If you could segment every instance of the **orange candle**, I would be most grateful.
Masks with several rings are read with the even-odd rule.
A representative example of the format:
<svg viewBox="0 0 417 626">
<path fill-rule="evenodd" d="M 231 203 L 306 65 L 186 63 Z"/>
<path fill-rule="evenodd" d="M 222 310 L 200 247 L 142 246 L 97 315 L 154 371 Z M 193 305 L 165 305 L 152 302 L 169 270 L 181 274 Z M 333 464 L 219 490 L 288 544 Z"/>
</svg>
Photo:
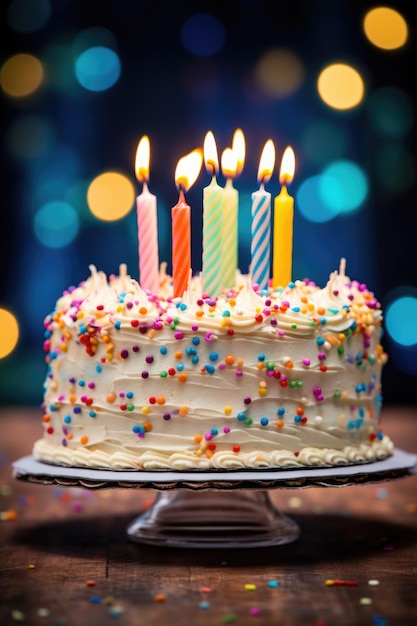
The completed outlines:
<svg viewBox="0 0 417 626">
<path fill-rule="evenodd" d="M 203 160 L 202 151 L 197 149 L 179 160 L 175 174 L 175 179 L 179 192 L 179 198 L 178 202 L 172 209 L 172 259 L 173 293 L 174 297 L 182 297 L 187 289 L 191 271 L 191 213 L 190 206 L 187 204 L 184 193 L 190 188 L 197 178 L 201 169 Z"/>
</svg>

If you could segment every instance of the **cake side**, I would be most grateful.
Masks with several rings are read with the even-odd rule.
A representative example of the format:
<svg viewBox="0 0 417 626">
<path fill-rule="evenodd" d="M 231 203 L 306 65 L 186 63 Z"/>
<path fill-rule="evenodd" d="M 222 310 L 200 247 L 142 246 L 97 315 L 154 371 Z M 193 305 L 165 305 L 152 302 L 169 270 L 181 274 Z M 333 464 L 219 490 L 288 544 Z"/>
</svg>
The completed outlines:
<svg viewBox="0 0 417 626">
<path fill-rule="evenodd" d="M 45 382 L 44 411 L 44 437 L 34 445 L 34 456 L 41 460 L 64 465 L 119 469 L 225 469 L 328 465 L 369 461 L 390 455 L 393 444 L 380 430 L 381 368 L 387 358 L 380 343 L 382 316 L 379 303 L 367 288 L 345 276 L 343 264 L 339 272 L 334 272 L 323 290 L 308 280 L 292 282 L 287 288 L 258 293 L 243 276 L 239 287 L 216 300 L 202 295 L 196 280 L 182 299 L 162 298 L 145 292 L 123 270 L 120 277 L 109 278 L 92 268 L 92 275 L 86 282 L 64 294 L 46 321 L 48 374 Z"/>
</svg>

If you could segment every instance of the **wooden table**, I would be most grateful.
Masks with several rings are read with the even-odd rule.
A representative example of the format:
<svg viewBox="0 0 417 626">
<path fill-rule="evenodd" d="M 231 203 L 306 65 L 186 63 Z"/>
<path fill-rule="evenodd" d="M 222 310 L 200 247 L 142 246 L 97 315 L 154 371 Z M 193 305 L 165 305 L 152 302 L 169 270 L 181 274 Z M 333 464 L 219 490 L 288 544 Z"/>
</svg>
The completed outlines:
<svg viewBox="0 0 417 626">
<path fill-rule="evenodd" d="M 298 490 L 272 490 L 270 499 L 301 526 L 301 538 L 290 545 L 251 549 L 192 549 L 164 548 L 133 543 L 127 538 L 126 528 L 130 521 L 154 501 L 155 493 L 149 490 L 111 489 L 97 491 L 31 484 L 12 478 L 11 462 L 31 452 L 32 442 L 41 435 L 41 416 L 38 410 L 3 409 L 0 413 L 0 625 L 20 623 L 59 626 L 104 626 L 108 624 L 159 626 L 185 626 L 235 624 L 336 626 L 409 626 L 417 624 L 417 481 L 415 476 L 382 483 L 340 488 L 313 488 Z M 400 449 L 417 453 L 417 409 L 413 407 L 397 408 L 384 408 L 383 427 Z M 358 583 L 354 585 L 325 585 L 326 581 L 336 579 Z"/>
</svg>

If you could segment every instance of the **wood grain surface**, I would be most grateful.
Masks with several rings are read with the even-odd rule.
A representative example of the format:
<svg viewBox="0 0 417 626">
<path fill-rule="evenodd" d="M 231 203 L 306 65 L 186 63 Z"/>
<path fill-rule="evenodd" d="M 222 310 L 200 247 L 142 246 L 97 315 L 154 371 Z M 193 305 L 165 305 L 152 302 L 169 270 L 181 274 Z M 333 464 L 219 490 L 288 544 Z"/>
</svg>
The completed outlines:
<svg viewBox="0 0 417 626">
<path fill-rule="evenodd" d="M 113 489 L 97 491 L 31 484 L 13 479 L 11 462 L 31 452 L 32 443 L 41 435 L 41 415 L 37 409 L 13 409 L 0 411 L 0 625 L 23 624 L 62 626 L 146 625 L 195 626 L 230 624 L 341 626 L 414 626 L 417 622 L 417 480 L 415 476 L 377 484 L 345 487 L 271 490 L 270 497 L 277 507 L 295 520 L 302 530 L 299 540 L 290 545 L 253 549 L 191 549 L 165 548 L 133 543 L 126 536 L 127 525 L 154 502 L 156 493 L 150 490 Z M 399 448 L 417 454 L 417 409 L 413 407 L 387 407 L 383 413 L 383 428 Z M 327 585 L 328 580 L 349 581 L 353 584 Z"/>
</svg>

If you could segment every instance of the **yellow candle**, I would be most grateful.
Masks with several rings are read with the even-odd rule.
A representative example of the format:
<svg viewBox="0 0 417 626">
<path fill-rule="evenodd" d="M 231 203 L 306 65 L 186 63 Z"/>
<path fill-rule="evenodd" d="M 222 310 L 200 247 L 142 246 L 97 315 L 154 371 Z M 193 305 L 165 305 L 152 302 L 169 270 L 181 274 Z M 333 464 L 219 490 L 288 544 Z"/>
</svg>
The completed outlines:
<svg viewBox="0 0 417 626">
<path fill-rule="evenodd" d="M 288 193 L 287 185 L 291 183 L 293 179 L 295 168 L 295 160 L 294 153 L 291 147 L 287 147 L 282 158 L 280 173 L 280 181 L 282 185 L 281 191 L 274 201 L 273 253 L 273 271 L 272 284 L 274 288 L 279 287 L 285 287 L 292 279 L 292 264 L 293 230 L 294 200 Z"/>
</svg>

